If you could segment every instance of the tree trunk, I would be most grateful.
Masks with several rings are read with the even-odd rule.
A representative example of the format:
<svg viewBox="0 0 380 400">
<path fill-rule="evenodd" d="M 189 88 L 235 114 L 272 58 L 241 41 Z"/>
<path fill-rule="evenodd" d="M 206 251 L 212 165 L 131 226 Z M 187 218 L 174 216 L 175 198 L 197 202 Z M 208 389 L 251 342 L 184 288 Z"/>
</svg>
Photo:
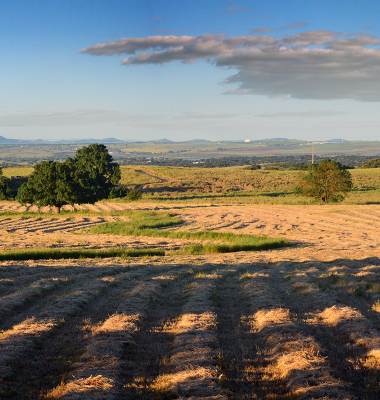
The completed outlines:
<svg viewBox="0 0 380 400">
<path fill-rule="evenodd" d="M 54 213 L 58 213 L 59 215 L 60 211 L 60 207 L 56 206 L 52 206 L 53 211 Z"/>
</svg>

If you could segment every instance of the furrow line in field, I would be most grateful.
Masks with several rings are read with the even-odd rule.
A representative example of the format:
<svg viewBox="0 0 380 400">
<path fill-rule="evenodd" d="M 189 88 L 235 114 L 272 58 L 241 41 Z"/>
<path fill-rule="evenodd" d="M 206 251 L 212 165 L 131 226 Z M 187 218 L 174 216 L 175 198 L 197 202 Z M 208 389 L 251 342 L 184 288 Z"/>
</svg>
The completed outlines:
<svg viewBox="0 0 380 400">
<path fill-rule="evenodd" d="M 348 209 L 343 210 L 338 213 L 337 215 L 341 215 L 345 217 L 345 218 L 361 220 L 367 220 L 370 222 L 377 221 L 375 222 L 380 223 L 380 213 L 375 209 L 367 210 L 369 209 L 363 209 L 361 205 L 361 208 L 358 210 L 352 207 Z"/>
<path fill-rule="evenodd" d="M 380 225 L 376 226 L 373 221 L 368 220 L 368 223 L 360 221 L 359 222 L 359 218 L 355 219 L 351 218 L 347 218 L 345 215 L 343 219 L 339 216 L 335 216 L 335 218 L 325 218 L 322 223 L 325 227 L 330 225 L 335 226 L 339 226 L 341 230 L 342 228 L 346 231 L 354 232 L 358 228 L 362 229 L 364 228 L 366 232 L 374 232 L 374 233 L 378 232 Z"/>
<path fill-rule="evenodd" d="M 217 289 L 213 298 L 218 318 L 217 332 L 220 345 L 220 352 L 218 362 L 218 366 L 220 370 L 219 383 L 224 388 L 227 395 L 235 399 L 272 398 L 282 398 L 287 395 L 286 385 L 280 380 L 267 380 L 265 371 L 267 367 L 260 350 L 262 343 L 257 335 L 252 332 L 250 324 L 245 323 L 251 311 L 249 297 L 242 293 L 240 285 L 245 276 L 240 272 L 252 266 L 241 264 L 236 266 L 231 266 L 226 275 L 218 281 Z"/>
<path fill-rule="evenodd" d="M 109 205 L 105 203 L 97 202 L 96 205 L 98 207 L 103 211 L 110 212 L 115 210 Z"/>
<path fill-rule="evenodd" d="M 52 227 L 59 229 L 65 228 L 65 225 L 69 227 L 78 223 L 94 223 L 105 222 L 104 218 L 95 217 L 91 220 L 88 218 L 81 218 L 83 219 L 75 218 L 45 218 L 37 221 L 32 219 L 24 220 L 17 219 L 10 220 L 0 228 L 5 229 L 27 229 L 30 231 L 35 231 L 44 229 Z"/>
<path fill-rule="evenodd" d="M 198 278 L 184 289 L 184 293 L 187 299 L 177 323 L 172 331 L 176 334 L 168 366 L 171 372 L 160 377 L 160 384 L 170 389 L 172 393 L 182 399 L 227 399 L 222 394 L 222 390 L 217 383 L 218 370 L 216 366 L 216 355 L 215 350 L 218 346 L 216 331 L 217 319 L 211 303 L 211 297 L 215 289 L 215 282 L 220 276 L 216 274 Z"/>
<path fill-rule="evenodd" d="M 370 224 L 376 223 L 380 226 L 380 214 L 376 212 L 375 213 L 373 209 L 373 212 L 366 210 L 361 209 L 360 211 L 351 208 L 350 210 L 346 210 L 340 214 L 344 215 L 344 217 L 349 219 L 361 221 L 365 221 Z"/>
<path fill-rule="evenodd" d="M 83 285 L 69 294 L 58 299 L 38 314 L 25 320 L 0 334 L 0 376 L 5 376 L 12 373 L 12 369 L 9 367 L 9 363 L 26 352 L 32 345 L 35 338 L 47 333 L 57 326 L 63 319 L 76 312 L 83 306 L 93 299 L 114 282 L 114 277 L 106 278 L 97 279 Z"/>
<path fill-rule="evenodd" d="M 59 398 L 70 399 L 78 398 L 83 399 L 91 399 L 99 397 L 103 399 L 112 399 L 116 397 L 120 384 L 118 381 L 118 377 L 120 366 L 119 360 L 125 346 L 133 344 L 133 335 L 139 328 L 139 324 L 144 317 L 150 304 L 154 297 L 158 295 L 161 287 L 158 282 L 149 281 L 141 284 L 134 288 L 127 299 L 118 307 L 117 312 L 108 318 L 92 330 L 92 336 L 84 354 L 74 366 L 75 372 L 73 374 L 74 378 L 61 387 L 56 390 L 59 392 Z"/>
<path fill-rule="evenodd" d="M 25 288 L 18 290 L 13 293 L 6 296 L 0 298 L 0 317 L 3 317 L 13 311 L 29 302 L 34 298 L 37 298 L 44 294 L 51 291 L 61 284 L 67 282 L 67 280 L 56 278 L 51 279 L 42 279 Z"/>
<path fill-rule="evenodd" d="M 77 230 L 90 227 L 107 221 L 103 219 L 98 219 L 93 221 L 72 221 L 53 224 L 42 224 L 36 227 L 31 228 L 27 228 L 29 232 L 33 232 L 37 231 L 46 233 L 60 231 L 68 231 Z"/>
<path fill-rule="evenodd" d="M 341 297 L 336 293 L 326 290 L 322 292 L 315 282 L 315 278 L 321 271 L 311 264 L 310 268 L 285 276 L 285 282 L 277 271 L 278 287 L 285 301 L 292 304 L 294 308 L 298 309 L 299 321 L 310 334 L 317 337 L 327 350 L 327 355 L 330 365 L 334 366 L 334 372 L 351 385 L 351 392 L 358 396 L 366 394 L 370 398 L 379 398 L 380 392 L 378 385 L 374 385 L 374 378 L 380 359 L 380 334 L 374 327 L 371 321 L 364 317 L 359 310 L 341 303 Z M 304 301 L 300 301 L 300 296 L 304 298 Z M 291 293 L 289 286 L 293 289 Z M 320 267 L 320 263 L 316 265 Z"/>
<path fill-rule="evenodd" d="M 66 223 L 68 219 L 66 221 L 62 221 L 62 223 L 60 219 L 47 219 L 38 221 L 30 220 L 31 219 L 19 221 L 18 223 L 13 222 L 6 225 L 1 228 L 7 230 L 10 232 L 20 230 L 26 230 L 30 232 L 39 231 L 47 227 L 59 227 Z"/>
<path fill-rule="evenodd" d="M 0 220 L 0 228 L 4 225 L 9 223 L 10 222 L 14 221 L 15 219 L 4 217 L 3 216 Z"/>
<path fill-rule="evenodd" d="M 2 219 L 0 223 L 0 228 L 5 230 L 10 227 L 16 226 L 16 227 L 20 225 L 23 226 L 26 224 L 26 220 L 21 218 L 8 219 L 8 217 L 2 225 L 1 222 L 5 220 Z M 29 222 L 30 224 L 30 221 Z"/>
<path fill-rule="evenodd" d="M 12 366 L 18 373 L 3 379 L 4 393 L 17 393 L 16 398 L 46 398 L 51 398 L 50 393 L 59 394 L 64 388 L 64 382 L 71 379 L 72 373 L 76 372 L 77 363 L 80 358 L 93 338 L 93 333 L 111 316 L 116 314 L 120 305 L 124 302 L 140 282 L 141 277 L 127 273 L 120 273 L 111 285 L 92 301 L 75 313 L 66 318 L 64 323 L 58 325 L 50 334 L 35 338 L 27 358 L 14 360 Z"/>
<path fill-rule="evenodd" d="M 109 209 L 112 211 L 124 211 L 130 207 L 129 205 L 122 204 L 118 203 L 115 203 L 111 202 L 113 203 L 107 203 L 107 206 L 111 208 Z"/>
<path fill-rule="evenodd" d="M 94 204 L 85 204 L 81 205 L 81 206 L 83 210 L 87 210 L 95 212 L 100 212 L 98 213 L 102 212 L 102 209 L 96 205 Z"/>
<path fill-rule="evenodd" d="M 47 218 L 48 219 L 38 220 L 38 221 L 31 219 L 16 219 L 8 220 L 7 223 L 6 223 L 1 226 L 1 229 L 8 230 L 14 230 L 25 229 L 29 230 L 32 229 L 37 230 L 40 226 L 42 227 L 46 225 L 48 225 L 48 223 L 53 224 L 58 223 L 59 219 L 55 219 Z"/>
<path fill-rule="evenodd" d="M 281 379 L 286 383 L 287 391 L 301 399 L 321 398 L 336 399 L 347 399 L 351 398 L 343 382 L 333 377 L 331 369 L 322 355 L 323 350 L 313 336 L 306 336 L 303 332 L 300 325 L 295 323 L 289 309 L 284 307 L 278 296 L 271 290 L 265 273 L 255 273 L 241 285 L 243 293 L 250 298 L 252 312 L 255 313 L 250 318 L 253 332 L 260 337 L 265 344 L 265 351 L 267 359 L 271 364 L 272 374 L 272 379 Z"/>
</svg>

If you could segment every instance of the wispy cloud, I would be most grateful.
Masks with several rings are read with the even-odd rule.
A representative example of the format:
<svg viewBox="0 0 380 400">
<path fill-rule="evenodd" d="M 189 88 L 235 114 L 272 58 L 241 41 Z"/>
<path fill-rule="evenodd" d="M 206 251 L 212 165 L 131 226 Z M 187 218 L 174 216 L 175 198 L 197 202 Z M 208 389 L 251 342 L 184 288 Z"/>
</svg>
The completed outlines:
<svg viewBox="0 0 380 400">
<path fill-rule="evenodd" d="M 222 113 L 202 112 L 184 112 L 184 113 L 174 118 L 179 119 L 222 119 L 231 118 L 235 117 L 239 115 L 238 113 Z"/>
<path fill-rule="evenodd" d="M 273 112 L 269 112 L 258 114 L 256 116 L 268 118 L 298 118 L 314 118 L 327 117 L 345 114 L 348 112 L 344 111 L 324 110 L 310 110 L 308 111 L 293 111 Z"/>
<path fill-rule="evenodd" d="M 173 30 L 157 29 L 149 29 L 149 31 L 154 32 L 168 34 L 181 34 L 185 33 L 185 30 Z"/>
<path fill-rule="evenodd" d="M 267 27 L 260 27 L 258 28 L 253 28 L 251 31 L 251 33 L 256 33 L 273 32 L 274 30 L 274 29 Z"/>
<path fill-rule="evenodd" d="M 144 121 L 155 120 L 159 120 L 163 116 L 155 115 L 126 114 L 110 110 L 98 109 L 84 109 L 80 110 L 43 111 L 17 113 L 5 113 L 0 115 L 0 126 L 120 126 L 132 124 Z"/>
<path fill-rule="evenodd" d="M 380 60 L 379 39 L 375 36 L 323 30 L 315 30 L 302 32 L 277 38 L 266 35 L 260 36 L 254 35 L 227 37 L 223 35 L 207 34 L 196 36 L 150 36 L 146 38 L 125 38 L 112 42 L 93 45 L 80 51 L 84 54 L 111 56 L 125 54 L 129 56 L 121 60 L 122 65 L 162 64 L 178 61 L 189 63 L 202 60 L 227 70 L 237 70 L 238 72 L 227 77 L 222 83 L 234 85 L 226 94 L 252 94 L 273 97 L 279 96 L 306 99 L 354 99 L 364 101 L 380 101 Z"/>
<path fill-rule="evenodd" d="M 295 22 L 295 23 L 288 25 L 284 25 L 280 27 L 283 29 L 294 29 L 302 27 L 306 27 L 310 25 L 309 23 L 305 22 Z"/>
<path fill-rule="evenodd" d="M 227 8 L 224 12 L 225 14 L 229 14 L 246 13 L 251 12 L 251 11 L 241 6 L 235 5 Z"/>
</svg>

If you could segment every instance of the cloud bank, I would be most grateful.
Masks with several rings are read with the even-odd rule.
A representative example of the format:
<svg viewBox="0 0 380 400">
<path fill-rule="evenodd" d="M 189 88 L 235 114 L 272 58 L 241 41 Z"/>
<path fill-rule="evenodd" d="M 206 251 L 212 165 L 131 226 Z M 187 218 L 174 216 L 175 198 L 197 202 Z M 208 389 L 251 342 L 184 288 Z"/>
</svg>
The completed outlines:
<svg viewBox="0 0 380 400">
<path fill-rule="evenodd" d="M 360 34 L 351 35 L 346 33 L 326 30 L 300 32 L 294 35 L 286 35 L 281 38 L 251 35 L 226 38 L 222 35 L 210 34 L 195 36 L 150 36 L 146 38 L 125 38 L 112 42 L 94 45 L 81 50 L 80 53 L 101 56 L 128 55 L 120 61 L 124 66 L 151 64 L 163 64 L 177 61 L 192 63 L 201 60 L 227 70 L 238 71 L 226 77 L 223 83 L 234 85 L 226 94 L 252 94 L 273 97 L 288 97 L 302 99 L 353 99 L 361 101 L 380 101 L 380 60 L 379 39 L 375 36 Z"/>
</svg>

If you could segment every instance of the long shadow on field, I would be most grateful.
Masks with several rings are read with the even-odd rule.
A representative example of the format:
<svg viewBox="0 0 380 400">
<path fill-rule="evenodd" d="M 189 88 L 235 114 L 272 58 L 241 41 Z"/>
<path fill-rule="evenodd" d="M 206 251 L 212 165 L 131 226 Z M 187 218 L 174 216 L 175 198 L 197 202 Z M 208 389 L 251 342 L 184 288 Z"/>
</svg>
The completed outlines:
<svg viewBox="0 0 380 400">
<path fill-rule="evenodd" d="M 329 395 L 335 398 L 347 398 L 347 393 L 359 400 L 376 400 L 380 398 L 380 377 L 378 372 L 380 361 L 376 352 L 380 341 L 380 312 L 371 308 L 380 296 L 380 258 L 374 257 L 360 260 L 337 259 L 327 263 L 317 262 L 280 262 L 276 264 L 258 264 L 230 266 L 235 272 L 228 275 L 220 281 L 214 300 L 215 309 L 218 315 L 218 338 L 221 349 L 218 358 L 218 364 L 221 371 L 219 382 L 235 399 L 258 398 L 292 398 L 292 391 L 299 389 L 307 392 L 306 397 L 321 398 Z M 298 344 L 296 348 L 278 353 L 274 352 L 274 345 L 267 347 L 266 341 L 271 330 L 267 334 L 251 331 L 249 325 L 242 323 L 243 319 L 262 309 L 269 311 L 271 307 L 252 309 L 252 305 L 239 288 L 243 279 L 264 279 L 271 293 L 277 298 L 276 303 L 285 310 L 289 309 L 293 328 L 302 333 L 304 342 Z M 296 361 L 298 350 L 302 360 L 302 352 L 308 349 L 308 339 L 321 346 L 321 357 L 325 359 L 324 366 L 310 362 L 310 367 L 295 364 L 283 379 L 276 379 L 280 371 L 273 373 L 278 358 L 290 351 Z M 322 370 L 327 372 L 336 381 L 324 381 Z M 294 383 L 294 376 L 304 376 L 304 383 Z M 321 314 L 331 319 L 315 318 Z M 323 376 L 314 381 L 313 376 Z M 256 288 L 261 292 L 260 282 Z M 271 335 L 277 331 L 275 327 Z"/>
<path fill-rule="evenodd" d="M 259 336 L 246 324 L 242 323 L 252 311 L 249 299 L 241 293 L 239 275 L 243 274 L 245 270 L 258 270 L 258 266 L 236 265 L 237 274 L 233 273 L 220 280 L 214 299 L 214 303 L 218 318 L 218 339 L 220 347 L 218 358 L 218 366 L 221 372 L 219 383 L 229 397 L 236 399 L 283 399 L 287 398 L 286 383 L 279 379 L 270 379 L 266 370 L 270 365 L 264 354 L 263 344 Z"/>
<path fill-rule="evenodd" d="M 348 391 L 358 399 L 375 400 L 380 398 L 380 377 L 379 372 L 380 358 L 377 351 L 380 340 L 380 309 L 374 306 L 380 297 L 380 258 L 372 257 L 360 260 L 338 259 L 326 263 L 318 262 L 293 263 L 289 262 L 278 263 L 275 267 L 273 284 L 278 292 L 285 308 L 289 308 L 297 324 L 305 334 L 315 339 L 322 346 L 322 353 L 331 369 L 331 375 L 340 380 L 346 387 Z"/>
</svg>

